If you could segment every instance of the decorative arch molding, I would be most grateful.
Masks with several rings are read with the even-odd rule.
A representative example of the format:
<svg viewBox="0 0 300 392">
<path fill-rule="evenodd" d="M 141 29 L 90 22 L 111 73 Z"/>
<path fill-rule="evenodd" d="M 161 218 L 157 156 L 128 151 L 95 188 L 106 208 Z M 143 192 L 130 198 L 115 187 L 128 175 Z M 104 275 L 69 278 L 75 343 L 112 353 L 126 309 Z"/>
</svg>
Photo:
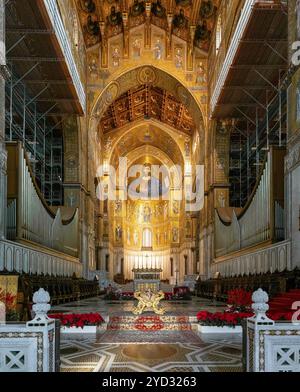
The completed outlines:
<svg viewBox="0 0 300 392">
<path fill-rule="evenodd" d="M 158 160 L 161 164 L 166 166 L 169 174 L 171 174 L 174 166 L 176 169 L 176 171 L 172 173 L 177 176 L 175 183 L 174 180 L 174 176 L 170 175 L 171 182 L 171 186 L 173 187 L 180 182 L 182 177 L 175 164 L 170 157 L 161 150 L 154 146 L 145 145 L 129 152 L 127 156 L 128 162 L 128 168 L 138 160 L 146 155 L 154 158 Z"/>
<path fill-rule="evenodd" d="M 190 137 L 182 134 L 181 138 L 175 130 L 171 127 L 156 120 L 152 119 L 148 120 L 142 120 L 138 121 L 133 124 L 129 124 L 117 130 L 112 133 L 107 135 L 109 141 L 104 149 L 105 158 L 111 165 L 113 158 L 114 154 L 117 147 L 123 144 L 124 140 L 132 133 L 136 133 L 140 131 L 150 131 L 151 127 L 154 130 L 164 134 L 166 138 L 170 138 L 173 142 L 174 146 L 176 149 L 176 155 L 181 159 L 176 163 L 183 164 L 185 160 L 184 143 L 185 139 Z M 110 139 L 113 133 L 117 136 L 113 139 Z M 154 146 L 150 142 L 149 144 L 143 143 L 143 145 Z M 170 155 L 165 153 L 166 157 L 170 160 Z M 163 152 L 161 145 L 159 150 Z M 179 139 L 183 139 L 180 143 Z M 126 153 L 127 156 L 129 150 Z"/>
<path fill-rule="evenodd" d="M 186 106 L 193 118 L 195 123 L 199 124 L 200 146 L 200 161 L 204 163 L 205 150 L 204 146 L 205 134 L 204 117 L 201 106 L 192 92 L 179 80 L 174 76 L 169 74 L 167 71 L 152 65 L 145 65 L 134 68 L 124 71 L 118 75 L 115 75 L 115 80 L 111 81 L 96 99 L 90 113 L 90 130 L 96 132 L 98 128 L 99 121 L 109 106 L 120 96 L 132 88 L 144 84 L 151 84 L 171 92 L 178 100 Z"/>
<path fill-rule="evenodd" d="M 164 152 L 160 149 L 154 146 L 148 145 L 143 145 L 129 152 L 126 157 L 128 158 L 128 165 L 132 165 L 133 163 L 141 158 L 146 155 L 154 157 L 164 165 L 170 168 L 175 165 L 175 164 L 171 158 Z"/>
</svg>

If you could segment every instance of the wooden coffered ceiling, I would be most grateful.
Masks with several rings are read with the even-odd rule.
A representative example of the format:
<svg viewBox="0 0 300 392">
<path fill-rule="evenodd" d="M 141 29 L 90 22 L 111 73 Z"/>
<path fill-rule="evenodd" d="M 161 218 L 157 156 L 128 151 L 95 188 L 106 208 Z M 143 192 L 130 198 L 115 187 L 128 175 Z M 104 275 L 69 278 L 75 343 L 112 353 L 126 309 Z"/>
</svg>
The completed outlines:
<svg viewBox="0 0 300 392">
<path fill-rule="evenodd" d="M 143 85 L 135 89 L 130 90 L 118 98 L 106 111 L 101 121 L 101 128 L 104 134 L 121 127 L 129 123 L 143 118 L 148 119 L 153 118 L 169 125 L 179 131 L 192 135 L 195 129 L 195 125 L 192 118 L 185 106 L 181 103 L 170 93 L 160 88 L 147 85 Z"/>
<path fill-rule="evenodd" d="M 186 41 L 190 41 L 190 27 L 195 26 L 195 35 L 194 42 L 195 46 L 203 50 L 208 51 L 210 44 L 211 35 L 215 24 L 217 11 L 220 0 L 153 0 L 149 1 L 143 0 L 76 0 L 79 15 L 87 48 L 101 42 L 103 35 L 108 38 L 120 34 L 124 32 L 124 21 L 128 27 L 129 30 L 145 23 L 147 18 L 151 20 L 151 24 L 168 31 Z"/>
</svg>

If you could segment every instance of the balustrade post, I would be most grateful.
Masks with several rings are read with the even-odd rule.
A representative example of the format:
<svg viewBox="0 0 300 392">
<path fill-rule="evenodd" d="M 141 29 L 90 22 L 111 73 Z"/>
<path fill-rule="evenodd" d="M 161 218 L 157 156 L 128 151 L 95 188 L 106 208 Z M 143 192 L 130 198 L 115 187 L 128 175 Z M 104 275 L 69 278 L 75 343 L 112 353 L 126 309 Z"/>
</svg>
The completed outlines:
<svg viewBox="0 0 300 392">
<path fill-rule="evenodd" d="M 272 326 L 275 324 L 274 321 L 267 317 L 266 313 L 269 309 L 268 300 L 269 302 L 269 297 L 267 293 L 260 288 L 252 294 L 252 299 L 253 303 L 252 308 L 255 314 L 252 318 L 247 319 L 246 332 L 246 343 L 247 347 L 246 352 L 246 364 L 247 372 L 260 372 L 264 371 L 265 367 L 265 363 L 264 352 L 261 348 L 261 344 L 265 344 L 261 340 L 261 336 L 260 331 L 267 326 Z"/>
<path fill-rule="evenodd" d="M 33 302 L 34 304 L 32 308 L 35 315 L 34 319 L 26 323 L 26 327 L 33 332 L 41 335 L 38 338 L 38 345 L 41 348 L 37 348 L 38 363 L 37 364 L 41 372 L 55 372 L 57 362 L 56 358 L 59 354 L 55 343 L 57 338 L 60 338 L 56 335 L 55 320 L 48 317 L 47 314 L 51 309 L 49 293 L 42 288 L 33 294 Z"/>
</svg>

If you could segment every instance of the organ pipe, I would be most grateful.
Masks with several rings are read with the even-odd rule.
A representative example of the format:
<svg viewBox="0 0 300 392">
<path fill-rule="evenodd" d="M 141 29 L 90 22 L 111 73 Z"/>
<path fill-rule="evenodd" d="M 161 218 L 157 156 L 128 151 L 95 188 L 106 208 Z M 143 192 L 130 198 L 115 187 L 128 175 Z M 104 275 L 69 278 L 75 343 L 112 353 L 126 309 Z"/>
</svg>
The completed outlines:
<svg viewBox="0 0 300 392">
<path fill-rule="evenodd" d="M 62 220 L 62 212 L 60 207 L 55 212 L 48 206 L 36 183 L 25 153 L 20 143 L 8 143 L 7 147 L 8 153 L 8 187 L 10 194 L 7 195 L 10 201 L 8 208 L 8 230 L 12 240 L 29 241 L 66 254 L 77 257 L 78 253 L 78 209 L 75 210 L 73 216 L 67 221 Z M 13 239 L 14 232 L 17 234 Z"/>
<path fill-rule="evenodd" d="M 222 215 L 222 209 L 216 209 L 215 214 L 215 242 L 216 258 L 261 243 L 268 241 L 277 241 L 283 239 L 284 225 L 284 204 L 280 189 L 283 188 L 283 174 L 282 170 L 283 166 L 284 150 L 272 147 L 268 153 L 259 179 L 245 207 L 240 211 L 231 208 L 231 219 L 225 219 Z"/>
</svg>

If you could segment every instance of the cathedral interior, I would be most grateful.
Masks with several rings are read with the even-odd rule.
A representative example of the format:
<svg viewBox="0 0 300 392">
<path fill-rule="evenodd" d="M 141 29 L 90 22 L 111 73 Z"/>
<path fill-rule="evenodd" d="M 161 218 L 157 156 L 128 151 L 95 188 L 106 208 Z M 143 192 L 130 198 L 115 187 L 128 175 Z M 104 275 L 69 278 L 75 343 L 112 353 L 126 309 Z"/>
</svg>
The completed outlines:
<svg viewBox="0 0 300 392">
<path fill-rule="evenodd" d="M 263 288 L 272 300 L 281 293 L 293 293 L 300 302 L 300 57 L 300 2 L 293 0 L 0 0 L 0 291 L 15 294 L 15 314 L 22 323 L 30 321 L 34 293 L 43 287 L 49 294 L 52 308 L 57 313 L 98 311 L 109 320 L 105 338 L 97 340 L 99 357 L 105 356 L 104 362 L 93 358 L 93 341 L 85 341 L 85 349 L 77 339 L 61 342 L 61 371 L 130 371 L 138 365 L 139 371 L 241 371 L 241 342 L 233 337 L 218 343 L 212 338 L 198 347 L 198 335 L 190 330 L 191 321 L 179 321 L 176 317 L 195 317 L 200 310 L 216 311 L 225 308 L 229 290 L 240 289 L 252 291 Z M 152 330 L 142 337 L 134 331 L 134 323 L 128 317 L 133 302 L 115 299 L 138 292 L 162 292 L 177 300 L 178 288 L 193 298 L 188 302 L 163 301 L 168 315 L 161 322 L 174 325 L 173 335 L 166 331 L 164 346 Z M 133 343 L 145 343 L 155 341 L 150 357 L 146 344 L 138 349 Z M 132 189 L 136 189 L 138 197 L 132 197 Z M 106 362 L 115 358 L 110 368 Z M 201 350 L 208 351 L 206 360 Z"/>
</svg>

